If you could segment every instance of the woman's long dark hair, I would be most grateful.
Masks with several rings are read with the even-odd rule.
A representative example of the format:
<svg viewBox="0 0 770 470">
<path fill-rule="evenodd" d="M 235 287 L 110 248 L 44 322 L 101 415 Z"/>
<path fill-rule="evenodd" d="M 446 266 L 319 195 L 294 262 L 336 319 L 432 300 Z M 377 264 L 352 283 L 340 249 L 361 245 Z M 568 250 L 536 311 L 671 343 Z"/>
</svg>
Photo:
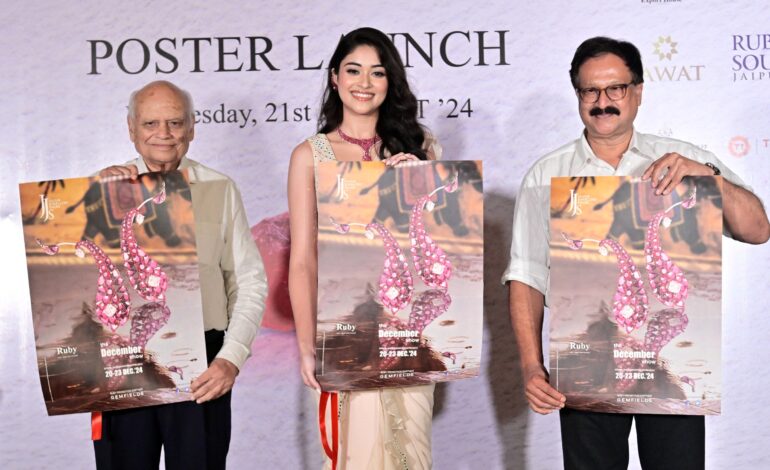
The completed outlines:
<svg viewBox="0 0 770 470">
<path fill-rule="evenodd" d="M 350 32 L 341 38 L 330 60 L 326 86 L 318 126 L 320 133 L 328 133 L 338 128 L 343 118 L 343 108 L 339 93 L 333 88 L 332 73 L 340 74 L 341 61 L 357 47 L 363 45 L 371 46 L 377 51 L 381 64 L 385 69 L 388 85 L 386 97 L 379 109 L 376 132 L 383 141 L 379 151 L 380 158 L 384 160 L 386 150 L 392 155 L 402 152 L 414 154 L 423 161 L 428 158 L 422 147 L 425 137 L 425 131 L 417 121 L 418 102 L 408 85 L 405 69 L 398 51 L 386 35 L 377 29 L 365 27 Z"/>
</svg>

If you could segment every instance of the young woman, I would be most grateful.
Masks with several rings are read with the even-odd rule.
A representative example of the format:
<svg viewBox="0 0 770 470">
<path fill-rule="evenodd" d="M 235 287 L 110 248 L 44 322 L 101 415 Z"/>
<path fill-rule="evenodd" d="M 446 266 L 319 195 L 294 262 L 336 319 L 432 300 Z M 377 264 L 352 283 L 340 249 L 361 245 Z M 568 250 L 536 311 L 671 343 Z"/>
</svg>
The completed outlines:
<svg viewBox="0 0 770 470">
<path fill-rule="evenodd" d="M 315 341 L 317 286 L 317 222 L 314 167 L 317 162 L 334 160 L 343 161 L 381 160 L 392 166 L 406 161 L 440 158 L 440 148 L 417 122 L 417 100 L 409 88 L 403 63 L 396 49 L 385 34 L 373 28 L 360 28 L 349 33 L 341 39 L 329 63 L 329 72 L 319 124 L 319 133 L 294 148 L 289 171 L 288 192 L 291 230 L 291 249 L 289 279 L 289 291 L 295 320 L 301 360 L 301 373 L 304 384 L 321 392 L 315 377 Z M 431 467 L 431 428 L 434 385 L 340 393 L 340 449 L 337 469 L 426 469 Z"/>
</svg>

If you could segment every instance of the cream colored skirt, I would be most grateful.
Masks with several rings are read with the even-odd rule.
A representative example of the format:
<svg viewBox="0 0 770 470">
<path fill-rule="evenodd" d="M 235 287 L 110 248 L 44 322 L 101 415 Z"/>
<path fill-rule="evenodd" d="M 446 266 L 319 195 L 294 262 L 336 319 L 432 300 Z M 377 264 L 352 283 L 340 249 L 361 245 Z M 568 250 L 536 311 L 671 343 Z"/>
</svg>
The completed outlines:
<svg viewBox="0 0 770 470">
<path fill-rule="evenodd" d="M 326 429 L 331 430 L 332 411 L 339 411 L 339 449 L 338 470 L 428 470 L 432 468 L 431 437 L 434 383 L 422 386 L 366 390 L 340 393 L 339 410 L 333 410 L 327 406 Z M 326 458 L 324 470 L 331 470 L 331 460 Z"/>
</svg>

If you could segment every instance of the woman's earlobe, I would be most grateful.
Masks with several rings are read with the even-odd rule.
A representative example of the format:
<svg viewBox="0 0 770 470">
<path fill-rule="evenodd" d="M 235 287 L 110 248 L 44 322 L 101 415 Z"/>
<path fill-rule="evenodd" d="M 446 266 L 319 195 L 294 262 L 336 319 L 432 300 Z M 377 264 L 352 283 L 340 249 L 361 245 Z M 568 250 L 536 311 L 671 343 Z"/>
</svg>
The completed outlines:
<svg viewBox="0 0 770 470">
<path fill-rule="evenodd" d="M 333 68 L 330 73 L 332 88 L 337 91 L 338 83 L 338 76 L 337 72 Z"/>
</svg>

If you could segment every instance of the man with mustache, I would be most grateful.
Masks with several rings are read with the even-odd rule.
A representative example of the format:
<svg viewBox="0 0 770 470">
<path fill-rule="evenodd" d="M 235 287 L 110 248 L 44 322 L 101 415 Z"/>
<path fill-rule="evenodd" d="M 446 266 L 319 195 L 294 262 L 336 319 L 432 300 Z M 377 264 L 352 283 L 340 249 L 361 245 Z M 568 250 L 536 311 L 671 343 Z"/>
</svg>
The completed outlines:
<svg viewBox="0 0 770 470">
<path fill-rule="evenodd" d="M 567 408 L 565 396 L 551 386 L 544 366 L 541 340 L 544 306 L 548 304 L 550 178 L 560 176 L 591 176 L 636 175 L 649 182 L 658 194 L 668 194 L 687 176 L 723 175 L 723 213 L 725 229 L 737 240 L 754 244 L 765 243 L 770 237 L 770 224 L 760 200 L 743 186 L 741 179 L 720 162 L 715 155 L 689 143 L 637 132 L 633 123 L 642 100 L 643 72 L 639 50 L 630 43 L 603 37 L 587 39 L 578 47 L 572 61 L 570 76 L 578 101 L 578 111 L 585 128 L 580 138 L 539 159 L 524 177 L 516 203 L 513 227 L 510 263 L 502 278 L 509 286 L 511 319 L 519 348 L 527 399 L 530 407 L 537 413 L 547 414 L 559 409 L 564 463 L 566 469 L 626 469 L 629 461 L 628 440 L 632 421 L 636 421 L 637 437 L 641 464 L 645 468 L 703 469 L 705 465 L 705 433 L 703 416 L 639 415 L 586 412 Z"/>
<path fill-rule="evenodd" d="M 192 401 L 103 413 L 103 438 L 94 442 L 96 465 L 99 470 L 136 469 L 158 469 L 162 446 L 166 469 L 225 469 L 231 430 L 231 389 L 241 368 L 250 354 L 251 346 L 261 322 L 267 290 L 266 278 L 260 255 L 252 238 L 239 191 L 230 178 L 187 157 L 187 151 L 194 136 L 194 111 L 192 99 L 188 92 L 167 81 L 154 81 L 132 93 L 129 100 L 127 121 L 129 136 L 138 154 L 137 158 L 124 164 L 108 167 L 100 172 L 101 177 L 130 178 L 142 173 L 187 170 L 193 207 L 208 368 L 191 382 Z"/>
</svg>

